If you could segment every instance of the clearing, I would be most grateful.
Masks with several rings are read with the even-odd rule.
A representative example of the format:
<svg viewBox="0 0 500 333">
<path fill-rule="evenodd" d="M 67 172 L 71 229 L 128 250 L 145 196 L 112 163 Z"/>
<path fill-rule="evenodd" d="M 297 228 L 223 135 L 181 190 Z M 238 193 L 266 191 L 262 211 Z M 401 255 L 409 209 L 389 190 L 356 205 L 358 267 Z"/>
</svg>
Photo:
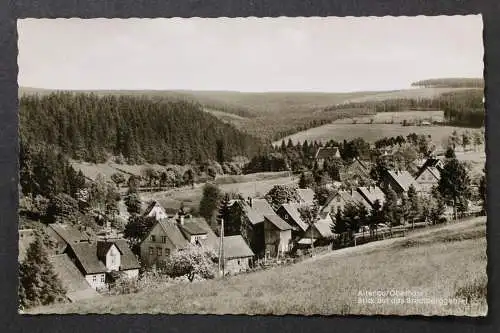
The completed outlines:
<svg viewBox="0 0 500 333">
<path fill-rule="evenodd" d="M 223 280 L 215 280 L 178 284 L 167 287 L 148 289 L 135 294 L 107 297 L 101 300 L 84 301 L 34 309 L 27 313 L 162 313 L 175 314 L 179 313 L 194 314 L 323 314 L 449 315 L 484 316 L 487 312 L 486 289 L 487 285 L 486 264 L 486 217 L 480 217 L 457 223 L 416 231 L 405 238 L 386 240 L 335 251 L 292 265 L 230 277 Z M 367 297 L 366 293 L 377 291 L 387 292 L 387 297 Z M 413 293 L 409 297 L 395 296 L 394 291 Z M 368 303 L 369 299 L 375 300 L 374 304 Z"/>
</svg>

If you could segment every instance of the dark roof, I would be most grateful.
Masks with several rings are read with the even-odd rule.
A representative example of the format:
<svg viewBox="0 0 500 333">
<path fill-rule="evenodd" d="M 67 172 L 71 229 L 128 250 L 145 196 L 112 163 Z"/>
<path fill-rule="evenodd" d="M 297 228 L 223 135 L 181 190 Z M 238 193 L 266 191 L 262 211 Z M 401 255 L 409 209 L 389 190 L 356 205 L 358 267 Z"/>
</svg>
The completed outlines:
<svg viewBox="0 0 500 333">
<path fill-rule="evenodd" d="M 277 215 L 275 214 L 271 215 L 265 215 L 264 218 L 275 226 L 282 231 L 294 229 L 292 227 Z"/>
<path fill-rule="evenodd" d="M 91 239 L 88 235 L 82 232 L 72 225 L 59 223 L 52 223 L 47 226 L 51 229 L 68 244 L 73 243 L 77 243 L 81 241 Z"/>
<path fill-rule="evenodd" d="M 236 235 L 234 236 L 228 236 L 224 237 L 224 258 L 228 259 L 241 258 L 253 257 L 254 254 L 241 235 Z"/>
<path fill-rule="evenodd" d="M 288 204 L 284 204 L 281 206 L 284 211 L 291 217 L 302 230 L 303 231 L 307 230 L 308 226 L 306 222 L 304 222 L 300 214 L 299 209 L 301 206 L 300 204 L 292 203 L 286 203 Z"/>
<path fill-rule="evenodd" d="M 200 225 L 195 222 L 192 222 L 188 220 L 189 221 L 185 221 L 183 225 L 180 225 L 180 228 L 184 231 L 190 235 L 200 235 L 208 233 L 200 226 Z"/>
<path fill-rule="evenodd" d="M 160 207 L 164 212 L 166 210 L 161 206 L 159 202 L 155 201 L 152 201 L 147 207 L 144 212 L 143 215 L 144 216 L 146 216 L 151 213 L 151 212 L 156 206 Z"/>
<path fill-rule="evenodd" d="M 384 203 L 385 199 L 385 195 L 381 189 L 377 186 L 372 186 L 368 187 L 358 187 L 357 190 L 370 205 L 374 204 L 376 200 L 380 200 L 379 201 L 381 205 Z"/>
<path fill-rule="evenodd" d="M 319 147 L 317 151 L 315 157 L 315 159 L 325 159 L 333 157 L 337 157 L 339 153 L 339 148 L 337 147 Z"/>
<path fill-rule="evenodd" d="M 98 259 L 97 254 L 97 244 L 95 243 L 81 242 L 83 243 L 68 244 L 69 248 L 73 252 L 75 256 L 77 261 L 80 265 L 86 275 L 88 274 L 103 273 L 107 271 L 107 269 L 103 263 Z"/>
<path fill-rule="evenodd" d="M 273 209 L 269 203 L 264 199 L 251 199 L 252 204 L 251 205 L 243 199 L 239 201 L 241 207 L 245 214 L 253 225 L 261 223 L 264 221 L 264 215 L 270 215 L 275 214 Z"/>
<path fill-rule="evenodd" d="M 98 259 L 104 262 L 105 262 L 106 255 L 111 247 L 112 247 L 113 243 L 108 241 L 98 241 L 97 244 L 97 255 Z"/>
<path fill-rule="evenodd" d="M 419 185 L 408 171 L 404 170 L 403 171 L 397 170 L 389 170 L 388 173 L 389 175 L 400 188 L 406 193 L 412 184 L 416 190 L 419 190 L 420 186 Z"/>
<path fill-rule="evenodd" d="M 140 268 L 140 264 L 136 257 L 129 247 L 128 242 L 124 239 L 116 239 L 118 240 L 113 240 L 113 242 L 117 247 L 119 250 L 121 254 L 120 261 L 120 270 L 123 270 L 136 269 Z"/>
<path fill-rule="evenodd" d="M 197 226 L 201 228 L 205 231 L 207 235 L 207 239 L 203 240 L 200 240 L 200 243 L 205 246 L 215 248 L 213 249 L 218 248 L 219 244 L 219 239 L 212 229 L 209 225 L 204 218 L 192 218 L 192 222 L 197 224 Z"/>
<path fill-rule="evenodd" d="M 179 228 L 176 222 L 173 221 L 168 219 L 162 219 L 162 220 L 158 222 L 168 238 L 176 248 L 183 248 L 188 245 L 189 242 L 186 239 Z"/>
</svg>

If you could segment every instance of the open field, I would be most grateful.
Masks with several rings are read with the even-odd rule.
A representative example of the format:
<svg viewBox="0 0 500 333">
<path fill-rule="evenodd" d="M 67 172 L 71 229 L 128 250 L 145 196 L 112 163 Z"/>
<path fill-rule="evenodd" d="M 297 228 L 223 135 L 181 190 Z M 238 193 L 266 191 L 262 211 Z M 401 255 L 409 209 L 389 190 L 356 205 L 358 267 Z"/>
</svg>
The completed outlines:
<svg viewBox="0 0 500 333">
<path fill-rule="evenodd" d="M 391 239 L 329 252 L 293 265 L 216 280 L 179 284 L 161 288 L 154 288 L 134 294 L 102 298 L 99 302 L 87 301 L 33 309 L 28 313 L 133 313 L 264 314 L 324 314 L 448 315 L 482 316 L 487 314 L 486 291 L 487 286 L 486 263 L 486 217 L 480 217 L 463 222 L 415 232 L 403 239 Z M 387 292 L 387 296 L 369 297 L 362 293 L 378 291 Z M 409 291 L 414 294 L 404 296 L 394 296 L 390 290 L 400 292 Z M 383 304 L 368 304 L 368 299 L 389 303 Z M 418 303 L 427 300 L 433 303 Z"/>
<path fill-rule="evenodd" d="M 344 140 L 351 140 L 360 137 L 369 142 L 373 142 L 384 137 L 406 136 L 411 133 L 431 135 L 433 141 L 439 145 L 456 129 L 459 133 L 464 128 L 449 126 L 403 126 L 399 124 L 339 124 L 333 123 L 314 128 L 291 135 L 284 138 L 286 143 L 290 138 L 294 143 L 306 141 L 310 141 L 326 142 L 330 140 L 342 141 Z M 281 144 L 281 139 L 273 143 L 276 144 Z"/>
<path fill-rule="evenodd" d="M 362 116 L 335 120 L 332 124 L 353 124 L 354 121 L 357 124 L 368 124 L 372 123 L 379 124 L 384 124 L 392 122 L 395 124 L 401 124 L 405 120 L 409 122 L 422 120 L 435 121 L 444 121 L 444 112 L 439 110 L 434 111 L 412 111 L 390 112 L 385 112 L 379 113 L 369 116 Z"/>
<path fill-rule="evenodd" d="M 270 172 L 268 173 L 260 173 L 241 176 L 226 176 L 231 179 L 231 183 L 220 182 L 219 186 L 222 191 L 229 192 L 241 193 L 245 198 L 249 196 L 256 197 L 263 195 L 269 191 L 274 185 L 281 184 L 288 184 L 295 181 L 294 176 L 282 176 L 285 174 L 280 172 L 276 173 Z M 202 196 L 202 192 L 204 184 L 195 184 L 195 188 L 186 187 L 178 188 L 166 191 L 156 192 L 144 192 L 140 194 L 143 201 L 154 200 L 158 201 L 167 211 L 171 211 L 179 209 L 181 203 L 184 203 L 185 207 L 197 210 Z M 220 179 L 226 179 L 222 177 Z"/>
</svg>

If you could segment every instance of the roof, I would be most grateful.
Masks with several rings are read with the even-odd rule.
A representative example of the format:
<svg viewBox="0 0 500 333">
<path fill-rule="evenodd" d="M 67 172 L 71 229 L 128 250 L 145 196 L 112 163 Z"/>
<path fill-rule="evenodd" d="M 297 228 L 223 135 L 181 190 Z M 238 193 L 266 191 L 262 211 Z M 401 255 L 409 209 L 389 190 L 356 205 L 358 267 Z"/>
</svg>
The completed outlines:
<svg viewBox="0 0 500 333">
<path fill-rule="evenodd" d="M 71 225 L 59 223 L 53 223 L 48 225 L 48 228 L 52 229 L 55 233 L 61 237 L 67 244 L 73 243 L 77 243 L 83 240 L 88 240 L 90 237 L 73 226 Z"/>
<path fill-rule="evenodd" d="M 384 203 L 385 199 L 385 195 L 381 189 L 377 186 L 372 186 L 368 187 L 358 187 L 358 191 L 370 205 L 374 204 L 376 200 L 380 200 L 379 201 L 381 205 Z"/>
<path fill-rule="evenodd" d="M 326 159 L 332 157 L 338 157 L 339 155 L 339 148 L 337 147 L 319 147 L 317 151 L 315 157 L 315 159 Z"/>
<path fill-rule="evenodd" d="M 237 235 L 233 236 L 228 236 L 224 237 L 224 258 L 231 259 L 236 258 L 240 258 L 253 257 L 254 254 L 241 235 Z"/>
<path fill-rule="evenodd" d="M 98 241 L 97 244 L 97 255 L 98 259 L 102 260 L 104 259 L 105 260 L 106 255 L 111 247 L 114 245 L 112 242 L 104 241 Z"/>
<path fill-rule="evenodd" d="M 417 174 L 416 179 L 417 179 L 427 170 L 438 180 L 440 179 L 441 173 L 438 167 L 428 166 L 424 167 L 422 167 Z"/>
<path fill-rule="evenodd" d="M 152 201 L 147 207 L 145 210 L 143 215 L 146 216 L 150 214 L 152 210 L 156 207 L 159 207 L 164 211 L 163 207 L 156 201 Z"/>
<path fill-rule="evenodd" d="M 415 189 L 416 190 L 420 189 L 418 184 L 408 171 L 389 170 L 388 173 L 391 178 L 399 185 L 404 192 L 407 192 L 411 185 L 413 185 Z"/>
<path fill-rule="evenodd" d="M 78 269 L 66 254 L 61 254 L 48 257 L 53 266 L 55 272 L 61 281 L 63 286 L 66 290 L 67 297 L 72 301 L 91 298 L 100 296 L 90 285 Z"/>
<path fill-rule="evenodd" d="M 275 214 L 274 210 L 268 202 L 264 199 L 251 199 L 252 203 L 251 205 L 247 202 L 243 200 L 239 201 L 242 208 L 249 220 L 253 225 L 261 223 L 264 221 L 264 215 L 270 215 Z"/>
<path fill-rule="evenodd" d="M 292 227 L 277 215 L 275 214 L 271 215 L 265 215 L 264 218 L 278 228 L 279 230 L 284 231 L 293 229 Z"/>
<path fill-rule="evenodd" d="M 117 239 L 112 241 L 117 247 L 121 253 L 120 264 L 120 270 L 123 270 L 136 269 L 140 268 L 140 264 L 137 258 L 132 251 L 129 246 L 127 241 L 124 239 Z"/>
<path fill-rule="evenodd" d="M 98 259 L 97 254 L 97 244 L 95 243 L 81 242 L 83 243 L 68 244 L 71 250 L 75 255 L 76 259 L 80 265 L 86 275 L 89 274 L 103 273 L 107 271 L 107 269 L 103 263 Z"/>
<path fill-rule="evenodd" d="M 303 220 L 300 214 L 299 209 L 301 206 L 300 204 L 292 203 L 286 203 L 281 206 L 286 212 L 296 223 L 303 231 L 307 230 L 308 226 L 306 222 L 304 221 Z"/>
<path fill-rule="evenodd" d="M 192 218 L 192 223 L 196 223 L 198 227 L 202 229 L 206 232 L 207 238 L 203 240 L 200 240 L 200 243 L 205 246 L 214 248 L 218 247 L 219 243 L 219 239 L 207 222 L 204 218 Z"/>
<path fill-rule="evenodd" d="M 166 235 L 170 240 L 175 247 L 178 248 L 183 248 L 188 245 L 189 242 L 186 239 L 179 228 L 178 229 L 177 223 L 171 220 L 167 219 L 163 219 L 158 222 Z"/>
<path fill-rule="evenodd" d="M 298 195 L 301 199 L 302 200 L 307 203 L 312 203 L 314 202 L 315 194 L 313 190 L 309 188 L 305 188 L 307 189 L 298 189 L 296 190 Z"/>
<path fill-rule="evenodd" d="M 182 230 L 190 235 L 200 235 L 208 233 L 200 226 L 196 222 L 192 222 L 188 220 L 182 225 L 180 225 L 180 227 Z"/>
<path fill-rule="evenodd" d="M 331 230 L 331 226 L 334 222 L 332 220 L 327 218 L 328 219 L 324 219 L 317 221 L 314 225 L 314 226 L 321 236 L 325 238 L 329 238 L 333 236 L 333 234 Z"/>
</svg>

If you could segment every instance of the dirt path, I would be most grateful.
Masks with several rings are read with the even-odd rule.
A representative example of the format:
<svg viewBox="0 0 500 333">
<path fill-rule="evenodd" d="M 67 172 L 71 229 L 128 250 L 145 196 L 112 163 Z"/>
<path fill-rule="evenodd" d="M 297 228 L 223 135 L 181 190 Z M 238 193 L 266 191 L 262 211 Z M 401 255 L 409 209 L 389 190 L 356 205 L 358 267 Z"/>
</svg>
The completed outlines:
<svg viewBox="0 0 500 333">
<path fill-rule="evenodd" d="M 378 241 L 368 243 L 353 247 L 349 247 L 327 252 L 304 260 L 301 263 L 311 262 L 328 257 L 342 256 L 346 254 L 357 253 L 381 247 L 386 247 L 404 239 L 409 239 L 422 236 L 433 233 L 437 231 L 461 229 L 475 224 L 482 220 L 486 221 L 486 217 L 479 217 L 461 222 L 456 222 L 444 225 L 441 227 L 434 227 L 424 228 L 416 231 L 412 231 L 407 237 L 399 237 Z"/>
</svg>

